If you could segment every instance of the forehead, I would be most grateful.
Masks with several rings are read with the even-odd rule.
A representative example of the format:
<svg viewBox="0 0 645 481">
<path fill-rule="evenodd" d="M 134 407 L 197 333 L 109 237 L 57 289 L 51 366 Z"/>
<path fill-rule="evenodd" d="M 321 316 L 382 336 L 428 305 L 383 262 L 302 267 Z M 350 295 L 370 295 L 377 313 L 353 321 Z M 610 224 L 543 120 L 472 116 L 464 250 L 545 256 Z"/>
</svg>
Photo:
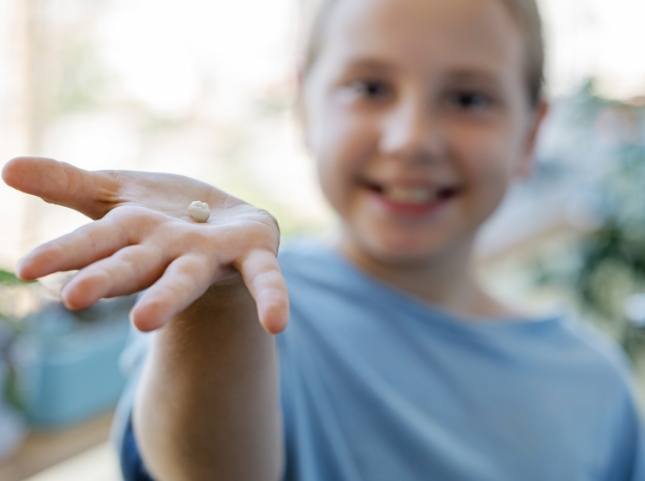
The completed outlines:
<svg viewBox="0 0 645 481">
<path fill-rule="evenodd" d="M 349 61 L 361 59 L 370 59 L 408 67 L 433 69 L 438 68 L 472 69 L 518 73 L 522 71 L 524 50 L 523 39 L 514 20 L 500 0 L 337 0 L 328 18 L 322 35 L 320 52 L 337 61 Z"/>
</svg>

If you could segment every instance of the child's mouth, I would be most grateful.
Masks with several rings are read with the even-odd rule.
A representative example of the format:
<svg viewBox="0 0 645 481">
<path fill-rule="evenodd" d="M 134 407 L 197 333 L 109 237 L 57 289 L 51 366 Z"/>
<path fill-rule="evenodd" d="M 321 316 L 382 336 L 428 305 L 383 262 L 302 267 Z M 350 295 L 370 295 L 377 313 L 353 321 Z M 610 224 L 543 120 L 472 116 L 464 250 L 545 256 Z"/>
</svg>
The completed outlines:
<svg viewBox="0 0 645 481">
<path fill-rule="evenodd" d="M 382 184 L 370 181 L 362 181 L 363 186 L 372 193 L 387 210 L 396 213 L 406 215 L 420 215 L 429 214 L 446 204 L 462 193 L 463 187 L 455 184 L 439 186 L 437 185 L 415 185 L 393 184 Z"/>
</svg>

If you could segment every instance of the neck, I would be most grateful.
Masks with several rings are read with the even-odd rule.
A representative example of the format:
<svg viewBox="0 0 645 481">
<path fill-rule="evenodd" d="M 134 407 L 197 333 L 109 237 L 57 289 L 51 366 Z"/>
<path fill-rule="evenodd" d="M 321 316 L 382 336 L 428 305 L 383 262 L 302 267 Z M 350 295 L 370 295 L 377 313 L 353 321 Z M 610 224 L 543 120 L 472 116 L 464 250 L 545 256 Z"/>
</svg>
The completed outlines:
<svg viewBox="0 0 645 481">
<path fill-rule="evenodd" d="M 417 260 L 405 262 L 393 260 L 385 261 L 369 254 L 352 243 L 340 241 L 338 248 L 347 259 L 360 269 L 377 279 L 437 307 L 467 319 L 496 318 L 512 317 L 518 314 L 499 303 L 488 294 L 477 279 L 473 265 L 473 247 L 471 243 L 453 246 L 447 251 L 422 261 Z"/>
</svg>

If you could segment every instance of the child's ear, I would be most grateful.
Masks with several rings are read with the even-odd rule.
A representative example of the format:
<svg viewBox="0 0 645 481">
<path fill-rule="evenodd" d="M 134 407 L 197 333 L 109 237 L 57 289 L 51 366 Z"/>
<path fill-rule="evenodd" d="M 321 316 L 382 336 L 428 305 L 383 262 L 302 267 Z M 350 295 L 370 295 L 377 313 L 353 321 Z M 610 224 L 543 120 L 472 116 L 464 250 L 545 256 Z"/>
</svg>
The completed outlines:
<svg viewBox="0 0 645 481">
<path fill-rule="evenodd" d="M 531 123 L 527 135 L 524 148 L 524 155 L 517 169 L 516 175 L 520 177 L 527 177 L 532 173 L 535 165 L 535 154 L 536 146 L 542 124 L 549 111 L 549 103 L 545 100 L 541 100 L 531 115 L 532 115 Z"/>
</svg>

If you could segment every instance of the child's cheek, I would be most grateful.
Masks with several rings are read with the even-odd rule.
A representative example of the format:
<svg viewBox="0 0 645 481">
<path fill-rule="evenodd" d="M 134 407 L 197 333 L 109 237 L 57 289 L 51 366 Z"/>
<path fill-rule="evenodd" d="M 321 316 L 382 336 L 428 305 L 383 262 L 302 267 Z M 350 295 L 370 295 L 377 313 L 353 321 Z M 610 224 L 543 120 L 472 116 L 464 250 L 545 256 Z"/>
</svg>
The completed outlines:
<svg viewBox="0 0 645 481">
<path fill-rule="evenodd" d="M 462 133 L 459 137 L 461 141 L 461 153 L 459 157 L 464 163 L 463 167 L 468 177 L 476 182 L 479 177 L 484 181 L 493 177 L 499 177 L 498 181 L 507 182 L 515 170 L 515 164 L 520 161 L 520 152 L 516 138 L 519 138 L 513 126 L 504 121 L 481 126 Z"/>
<path fill-rule="evenodd" d="M 471 194 L 470 199 L 476 209 L 481 210 L 480 216 L 485 217 L 493 213 L 503 200 L 513 180 L 515 163 L 509 145 L 501 145 L 492 142 L 488 145 L 479 144 L 479 149 L 464 157 L 464 161 L 461 166 L 462 174 Z"/>
</svg>

